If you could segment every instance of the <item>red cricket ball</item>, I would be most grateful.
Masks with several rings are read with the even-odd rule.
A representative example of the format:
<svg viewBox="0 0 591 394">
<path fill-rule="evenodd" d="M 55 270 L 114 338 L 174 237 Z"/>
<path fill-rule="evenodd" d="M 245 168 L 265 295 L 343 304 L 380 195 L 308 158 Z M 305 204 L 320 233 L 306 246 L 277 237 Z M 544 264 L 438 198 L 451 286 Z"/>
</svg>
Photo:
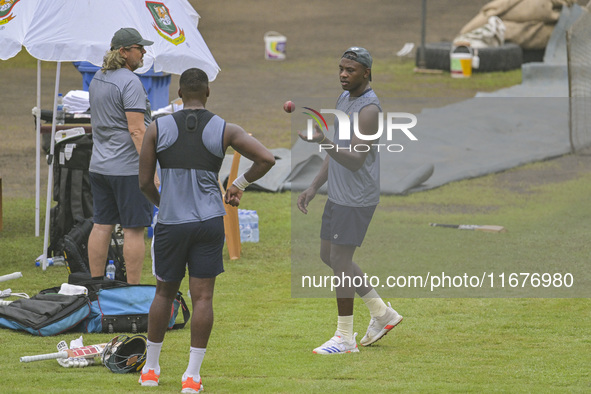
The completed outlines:
<svg viewBox="0 0 591 394">
<path fill-rule="evenodd" d="M 283 106 L 284 111 L 288 113 L 291 113 L 296 110 L 294 109 L 296 108 L 294 103 L 291 101 L 286 101 Z"/>
</svg>

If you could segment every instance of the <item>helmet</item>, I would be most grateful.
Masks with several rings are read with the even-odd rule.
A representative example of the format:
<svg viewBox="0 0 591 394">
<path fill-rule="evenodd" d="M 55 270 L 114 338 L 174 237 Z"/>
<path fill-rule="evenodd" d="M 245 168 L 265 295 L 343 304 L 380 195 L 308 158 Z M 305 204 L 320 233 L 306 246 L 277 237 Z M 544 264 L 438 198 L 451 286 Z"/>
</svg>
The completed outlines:
<svg viewBox="0 0 591 394">
<path fill-rule="evenodd" d="M 146 362 L 147 338 L 143 335 L 135 335 L 130 337 L 126 335 L 120 335 L 113 338 L 105 347 L 102 357 L 103 364 L 110 370 L 115 373 L 124 373 L 140 371 Z"/>
</svg>

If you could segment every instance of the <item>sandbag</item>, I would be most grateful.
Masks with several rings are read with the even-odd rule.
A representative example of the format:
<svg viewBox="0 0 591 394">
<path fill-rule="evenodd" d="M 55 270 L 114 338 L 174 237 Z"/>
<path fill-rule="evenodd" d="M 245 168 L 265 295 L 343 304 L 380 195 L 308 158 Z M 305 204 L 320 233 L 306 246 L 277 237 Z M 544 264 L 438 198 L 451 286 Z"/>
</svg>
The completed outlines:
<svg viewBox="0 0 591 394">
<path fill-rule="evenodd" d="M 525 49 L 543 49 L 547 44 L 554 27 L 559 18 L 562 6 L 571 6 L 576 2 L 573 0 L 493 0 L 482 7 L 479 13 L 460 30 L 460 35 L 473 31 L 485 25 L 491 16 L 498 16 L 506 26 L 505 40 L 516 44 Z"/>
</svg>

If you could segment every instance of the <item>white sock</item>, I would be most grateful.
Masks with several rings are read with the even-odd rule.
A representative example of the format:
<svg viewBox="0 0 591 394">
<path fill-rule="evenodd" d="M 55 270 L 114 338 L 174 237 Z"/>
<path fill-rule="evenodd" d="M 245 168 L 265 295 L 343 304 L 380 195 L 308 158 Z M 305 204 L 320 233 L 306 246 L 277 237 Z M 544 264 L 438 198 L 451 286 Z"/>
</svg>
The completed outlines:
<svg viewBox="0 0 591 394">
<path fill-rule="evenodd" d="M 338 331 L 339 331 L 345 340 L 350 341 L 353 339 L 353 315 L 349 315 L 351 316 L 338 316 L 337 332 Z"/>
<path fill-rule="evenodd" d="M 200 348 L 190 347 L 190 357 L 188 366 L 182 378 L 183 381 L 187 379 L 188 377 L 192 377 L 195 382 L 198 382 L 200 379 L 200 371 L 201 365 L 203 361 L 206 350 L 206 348 Z"/>
<path fill-rule="evenodd" d="M 158 375 L 160 374 L 159 359 L 160 354 L 162 347 L 162 343 L 155 343 L 147 340 L 147 350 L 146 363 L 142 369 L 142 373 L 147 373 L 151 368 Z"/>
<path fill-rule="evenodd" d="M 371 290 L 371 291 L 362 297 L 361 297 L 365 304 L 368 308 L 370 312 L 371 318 L 379 317 L 383 316 L 386 312 L 387 306 L 374 289 Z"/>
</svg>

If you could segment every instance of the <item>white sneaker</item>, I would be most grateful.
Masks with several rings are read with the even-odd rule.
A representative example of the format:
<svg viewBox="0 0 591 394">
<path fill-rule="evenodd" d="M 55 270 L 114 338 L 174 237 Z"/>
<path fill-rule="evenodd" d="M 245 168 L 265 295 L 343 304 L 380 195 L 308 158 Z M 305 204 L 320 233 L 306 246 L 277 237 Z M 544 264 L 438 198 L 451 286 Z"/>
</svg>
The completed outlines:
<svg viewBox="0 0 591 394">
<path fill-rule="evenodd" d="M 355 338 L 357 336 L 357 332 L 353 335 L 353 339 L 350 341 L 345 340 L 340 332 L 336 331 L 334 336 L 329 340 L 322 345 L 314 349 L 312 353 L 319 354 L 327 355 L 334 354 L 341 354 L 346 353 L 359 352 Z"/>
<path fill-rule="evenodd" d="M 360 344 L 363 346 L 368 346 L 379 340 L 403 320 L 403 316 L 397 313 L 391 306 L 390 302 L 388 302 L 388 307 L 385 314 L 378 318 L 373 318 L 371 319 L 365 336 L 361 339 Z"/>
</svg>

